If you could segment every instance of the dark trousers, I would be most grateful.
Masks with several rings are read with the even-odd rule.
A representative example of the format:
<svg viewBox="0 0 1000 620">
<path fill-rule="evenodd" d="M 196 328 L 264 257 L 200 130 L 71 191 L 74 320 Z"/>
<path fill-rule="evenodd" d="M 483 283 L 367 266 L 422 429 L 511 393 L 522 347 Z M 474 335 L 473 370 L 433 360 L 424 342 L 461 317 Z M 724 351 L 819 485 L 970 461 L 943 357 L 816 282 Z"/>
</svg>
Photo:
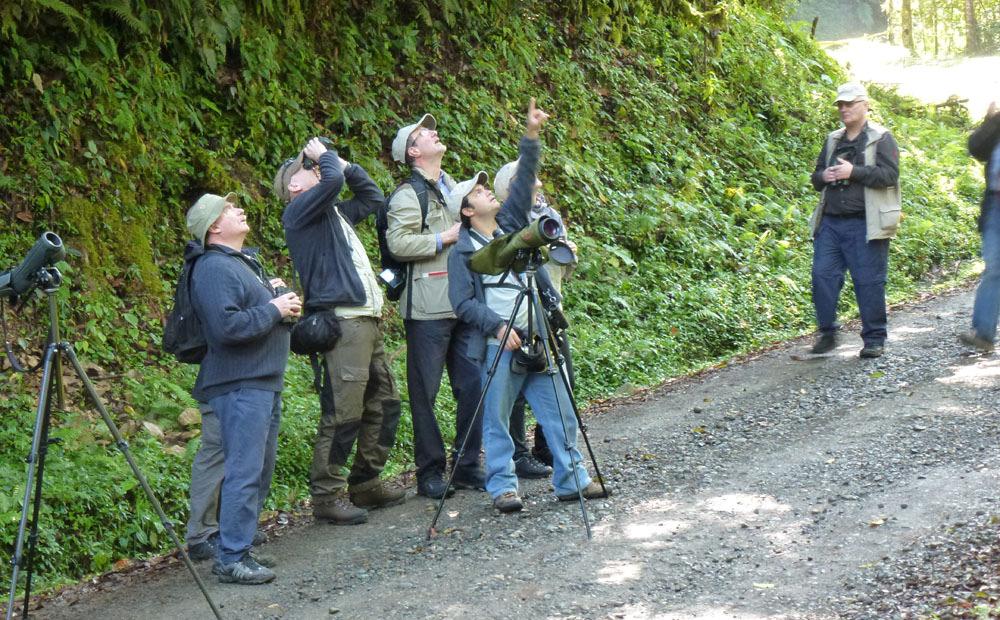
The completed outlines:
<svg viewBox="0 0 1000 620">
<path fill-rule="evenodd" d="M 464 454 L 457 467 L 477 467 L 482 444 L 482 422 L 481 417 L 473 424 L 481 389 L 480 365 L 467 354 L 471 338 L 481 337 L 475 329 L 454 319 L 404 321 L 407 345 L 407 381 L 413 426 L 415 461 L 418 479 L 445 473 L 446 456 L 443 438 L 434 413 L 434 406 L 444 369 L 447 368 L 452 391 L 457 407 L 455 415 L 456 427 L 454 450 L 458 450 L 462 438 L 471 430 Z"/>
<path fill-rule="evenodd" d="M 523 457 L 528 455 L 529 451 L 526 434 L 525 409 L 526 402 L 523 393 L 518 395 L 512 410 L 509 427 L 511 437 L 515 445 L 514 460 L 516 461 Z M 568 336 L 564 333 L 559 343 L 568 379 L 571 389 L 575 390 L 575 379 Z M 536 424 L 534 431 L 534 449 L 536 454 L 545 452 L 549 448 L 540 424 Z"/>
<path fill-rule="evenodd" d="M 824 216 L 814 241 L 814 252 L 812 270 L 812 292 L 818 327 L 824 333 L 835 332 L 839 327 L 836 318 L 838 299 L 845 280 L 845 271 L 850 271 L 862 324 L 861 337 L 866 345 L 882 345 L 887 337 L 887 316 L 885 298 L 885 284 L 887 278 L 889 239 L 866 241 L 866 223 L 864 218 L 841 218 Z"/>
</svg>

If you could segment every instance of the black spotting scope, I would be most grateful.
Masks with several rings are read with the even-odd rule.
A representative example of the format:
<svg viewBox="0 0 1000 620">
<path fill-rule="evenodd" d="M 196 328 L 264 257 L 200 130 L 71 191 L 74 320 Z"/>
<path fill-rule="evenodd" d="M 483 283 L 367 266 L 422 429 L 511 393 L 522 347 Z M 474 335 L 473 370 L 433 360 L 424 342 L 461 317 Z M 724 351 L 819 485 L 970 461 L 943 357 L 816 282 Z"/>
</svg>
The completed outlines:
<svg viewBox="0 0 1000 620">
<path fill-rule="evenodd" d="M 25 256 L 21 263 L 8 271 L 0 272 L 0 297 L 6 297 L 12 300 L 28 292 L 38 284 L 39 274 L 42 270 L 49 268 L 65 257 L 65 251 L 62 241 L 58 235 L 53 232 L 49 231 L 42 234 Z"/>
</svg>

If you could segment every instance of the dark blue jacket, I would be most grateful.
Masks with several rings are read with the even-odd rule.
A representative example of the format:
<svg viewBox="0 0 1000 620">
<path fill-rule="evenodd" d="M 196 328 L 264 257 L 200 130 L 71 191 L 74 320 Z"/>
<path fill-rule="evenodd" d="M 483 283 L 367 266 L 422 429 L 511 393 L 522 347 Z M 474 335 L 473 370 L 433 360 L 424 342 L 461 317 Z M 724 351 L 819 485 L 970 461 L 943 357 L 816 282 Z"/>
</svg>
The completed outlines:
<svg viewBox="0 0 1000 620">
<path fill-rule="evenodd" d="M 341 220 L 333 211 L 335 200 L 346 182 L 353 195 L 352 199 L 335 203 L 342 215 L 351 225 L 355 225 L 379 209 L 385 201 L 384 195 L 364 169 L 356 164 L 350 164 L 342 173 L 336 154 L 327 151 L 319 159 L 321 179 L 316 186 L 294 198 L 285 208 L 282 218 L 287 246 L 302 284 L 306 307 L 312 310 L 337 306 L 359 306 L 365 303 L 365 290 L 352 260 Z"/>
<path fill-rule="evenodd" d="M 448 259 L 449 289 L 449 299 L 459 320 L 472 325 L 480 332 L 480 337 L 471 339 L 468 346 L 468 355 L 479 362 L 484 360 L 488 338 L 496 336 L 497 332 L 510 317 L 501 317 L 486 304 L 481 275 L 472 271 L 469 266 L 471 257 L 475 250 L 467 225 L 460 229 L 458 240 Z M 511 188 L 510 194 L 498 213 L 496 218 L 500 228 L 494 236 L 517 231 L 528 225 L 531 208 L 531 197 L 537 172 L 540 148 L 539 141 L 522 137 L 520 144 L 518 171 Z M 544 269 L 536 271 L 536 279 L 541 290 L 542 304 L 548 309 L 556 307 L 561 300 Z"/>
<path fill-rule="evenodd" d="M 982 122 L 984 123 L 970 135 L 968 142 L 968 150 L 971 155 L 985 164 L 985 176 L 986 184 L 979 221 L 979 227 L 982 231 L 983 217 L 990 204 L 1000 204 L 1000 196 L 995 195 L 991 196 L 991 181 L 989 173 L 991 165 L 996 165 L 991 159 L 994 155 L 997 144 L 1000 143 L 1000 112 Z"/>
<path fill-rule="evenodd" d="M 280 311 L 270 302 L 274 293 L 256 260 L 234 249 L 220 245 L 210 245 L 207 252 L 197 259 L 192 274 L 191 294 L 192 304 L 201 322 L 208 346 L 207 354 L 201 363 L 193 394 L 197 401 L 204 402 L 239 388 L 252 388 L 279 392 L 283 387 L 283 377 L 288 357 L 290 329 L 281 322 Z"/>
</svg>

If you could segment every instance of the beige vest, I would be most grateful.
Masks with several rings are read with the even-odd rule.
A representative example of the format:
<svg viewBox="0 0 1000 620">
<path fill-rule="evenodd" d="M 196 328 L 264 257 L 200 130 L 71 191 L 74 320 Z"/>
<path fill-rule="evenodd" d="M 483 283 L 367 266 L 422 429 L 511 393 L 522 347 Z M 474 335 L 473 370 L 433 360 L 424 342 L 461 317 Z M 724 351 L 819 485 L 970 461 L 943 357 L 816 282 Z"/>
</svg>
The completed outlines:
<svg viewBox="0 0 1000 620">
<path fill-rule="evenodd" d="M 866 240 L 889 239 L 895 237 L 901 217 L 901 193 L 898 185 L 885 188 L 864 188 L 866 219 Z M 864 153 L 864 165 L 873 165 L 876 161 L 876 151 L 878 142 L 888 133 L 887 129 L 869 120 L 866 127 L 867 143 Z M 822 219 L 826 188 L 821 191 L 819 202 L 810 218 L 810 225 L 813 236 L 817 234 Z M 847 128 L 841 128 L 828 134 L 825 152 L 829 154 L 834 152 L 836 144 L 844 137 Z"/>
</svg>

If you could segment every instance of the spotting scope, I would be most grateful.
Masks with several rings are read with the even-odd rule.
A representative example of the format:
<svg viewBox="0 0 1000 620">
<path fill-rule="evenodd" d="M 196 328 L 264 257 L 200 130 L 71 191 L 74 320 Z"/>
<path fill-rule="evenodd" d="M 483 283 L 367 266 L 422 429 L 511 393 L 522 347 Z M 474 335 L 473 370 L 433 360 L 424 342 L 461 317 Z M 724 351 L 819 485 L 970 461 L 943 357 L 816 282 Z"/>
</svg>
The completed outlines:
<svg viewBox="0 0 1000 620">
<path fill-rule="evenodd" d="M 52 232 L 44 232 L 25 256 L 19 265 L 9 270 L 0 273 L 0 297 L 6 297 L 13 301 L 38 285 L 40 272 L 46 270 L 65 257 L 65 251 L 62 241 L 58 235 Z"/>
<path fill-rule="evenodd" d="M 522 262 L 527 263 L 527 254 L 532 250 L 541 249 L 547 261 L 550 257 L 557 263 L 565 264 L 573 259 L 572 253 L 561 240 L 563 229 L 558 220 L 549 216 L 542 216 L 520 230 L 495 239 L 474 253 L 470 261 L 470 268 L 477 273 L 492 275 L 499 275 L 509 269 L 516 271 L 523 270 Z"/>
</svg>

